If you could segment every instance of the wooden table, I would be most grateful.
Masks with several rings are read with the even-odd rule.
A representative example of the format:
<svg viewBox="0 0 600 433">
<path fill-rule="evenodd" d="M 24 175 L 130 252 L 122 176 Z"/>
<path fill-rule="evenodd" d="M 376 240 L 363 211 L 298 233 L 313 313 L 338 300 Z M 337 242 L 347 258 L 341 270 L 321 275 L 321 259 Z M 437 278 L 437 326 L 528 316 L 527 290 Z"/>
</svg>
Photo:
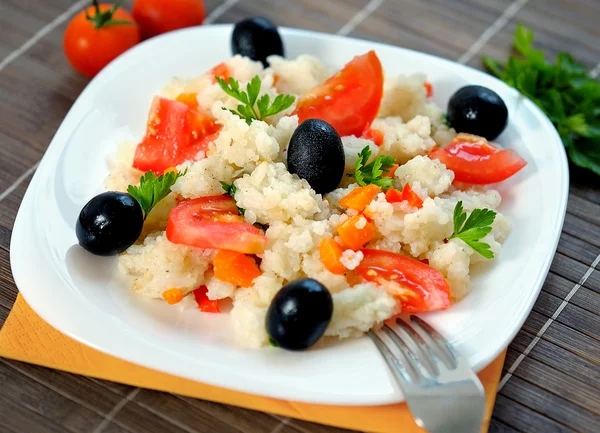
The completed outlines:
<svg viewBox="0 0 600 433">
<path fill-rule="evenodd" d="M 490 431 L 559 432 L 600 431 L 600 271 L 595 269 L 600 259 L 600 178 L 572 168 L 569 203 L 563 233 L 548 278 L 529 318 L 510 346 Z M 516 22 L 521 22 L 535 30 L 538 45 L 553 55 L 560 50 L 569 50 L 597 76 L 600 69 L 600 1 L 596 0 L 293 0 L 207 0 L 208 22 L 234 22 L 253 15 L 264 15 L 278 24 L 377 40 L 434 54 L 480 68 L 482 53 L 506 59 Z M 89 1 L 51 0 L 0 0 L 0 271 L 0 325 L 5 321 L 17 293 L 9 265 L 9 240 L 19 204 L 38 163 L 59 124 L 88 81 L 69 68 L 62 51 L 62 37 L 67 21 Z M 163 432 L 334 433 L 342 430 L 233 407 L 86 378 L 0 358 L 0 432 Z"/>
</svg>

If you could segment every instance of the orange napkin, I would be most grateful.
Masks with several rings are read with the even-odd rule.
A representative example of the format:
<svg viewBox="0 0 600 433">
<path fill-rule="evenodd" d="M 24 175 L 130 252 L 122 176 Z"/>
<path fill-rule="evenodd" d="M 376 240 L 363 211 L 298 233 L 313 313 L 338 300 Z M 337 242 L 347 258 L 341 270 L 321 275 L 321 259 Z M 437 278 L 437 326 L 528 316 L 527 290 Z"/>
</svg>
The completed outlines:
<svg viewBox="0 0 600 433">
<path fill-rule="evenodd" d="M 42 320 L 19 295 L 15 304 L 0 333 L 0 356 L 79 374 L 122 383 L 213 401 L 339 427 L 379 433 L 395 433 L 401 431 L 405 433 L 424 432 L 414 422 L 404 403 L 381 406 L 353 407 L 318 405 L 273 399 L 225 389 L 173 376 L 133 364 L 105 354 L 75 341 L 56 330 Z M 486 392 L 486 416 L 482 431 L 487 431 L 505 355 L 505 352 L 479 374 Z"/>
</svg>

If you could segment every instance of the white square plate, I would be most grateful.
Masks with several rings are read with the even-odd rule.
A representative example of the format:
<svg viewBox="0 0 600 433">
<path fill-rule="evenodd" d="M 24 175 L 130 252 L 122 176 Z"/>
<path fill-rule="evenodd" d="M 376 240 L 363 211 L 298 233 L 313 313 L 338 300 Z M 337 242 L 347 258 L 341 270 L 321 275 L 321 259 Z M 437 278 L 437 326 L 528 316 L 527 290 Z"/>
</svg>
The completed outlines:
<svg viewBox="0 0 600 433">
<path fill-rule="evenodd" d="M 157 370 L 219 386 L 272 397 L 317 403 L 355 405 L 385 404 L 402 400 L 402 396 L 392 383 L 383 360 L 367 338 L 348 340 L 298 354 L 272 348 L 248 352 L 233 346 L 228 316 L 186 311 L 155 301 L 145 301 L 130 294 L 117 272 L 116 259 L 91 256 L 78 246 L 74 228 L 80 208 L 99 191 L 108 172 L 106 159 L 121 139 L 139 140 L 144 132 L 147 112 L 152 98 L 173 75 L 191 79 L 230 57 L 230 25 L 196 27 L 171 33 L 139 44 L 105 68 L 81 94 L 56 133 L 28 189 L 18 213 L 11 242 L 11 262 L 16 283 L 27 302 L 44 320 L 65 334 L 100 351 Z M 472 293 L 446 311 L 427 315 L 427 319 L 451 341 L 477 371 L 484 367 L 506 347 L 527 317 L 546 277 L 560 234 L 566 207 L 568 187 L 568 168 L 562 143 L 552 124 L 535 105 L 490 75 L 440 58 L 383 44 L 299 30 L 281 29 L 288 58 L 308 52 L 339 68 L 356 55 L 375 49 L 387 74 L 425 72 L 435 88 L 434 100 L 444 108 L 452 92 L 466 84 L 481 84 L 499 93 L 508 106 L 511 121 L 497 142 L 515 149 L 529 164 L 514 177 L 498 186 L 503 198 L 501 211 L 511 218 L 514 227 L 499 258 L 474 275 Z"/>
</svg>

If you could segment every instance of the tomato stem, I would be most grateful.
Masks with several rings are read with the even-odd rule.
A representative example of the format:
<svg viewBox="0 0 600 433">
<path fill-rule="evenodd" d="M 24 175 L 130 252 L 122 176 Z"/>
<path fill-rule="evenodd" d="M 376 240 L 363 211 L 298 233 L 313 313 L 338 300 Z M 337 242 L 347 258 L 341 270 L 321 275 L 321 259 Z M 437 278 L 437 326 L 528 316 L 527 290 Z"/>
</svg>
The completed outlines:
<svg viewBox="0 0 600 433">
<path fill-rule="evenodd" d="M 93 0 L 92 5 L 95 9 L 95 14 L 91 17 L 86 9 L 85 13 L 86 19 L 93 24 L 95 29 L 100 29 L 100 28 L 112 25 L 133 25 L 134 23 L 128 20 L 116 20 L 112 19 L 114 14 L 123 2 L 123 0 L 118 0 L 111 8 L 104 12 L 100 11 L 98 0 Z"/>
</svg>

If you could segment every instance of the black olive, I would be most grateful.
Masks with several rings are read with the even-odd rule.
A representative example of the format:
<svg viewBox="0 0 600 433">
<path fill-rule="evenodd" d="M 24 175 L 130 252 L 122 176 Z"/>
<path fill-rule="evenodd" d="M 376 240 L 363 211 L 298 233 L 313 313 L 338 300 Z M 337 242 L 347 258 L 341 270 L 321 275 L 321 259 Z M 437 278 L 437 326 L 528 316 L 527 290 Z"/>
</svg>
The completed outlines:
<svg viewBox="0 0 600 433">
<path fill-rule="evenodd" d="M 343 176 L 345 164 L 345 157 L 343 145 L 340 136 L 332 126 L 326 122 L 319 119 L 307 119 L 294 131 L 289 144 L 287 158 L 289 172 L 297 174 L 301 178 L 306 179 L 313 189 L 320 194 L 325 194 L 337 188 Z"/>
<path fill-rule="evenodd" d="M 274 55 L 284 56 L 284 52 L 283 43 L 276 26 L 272 22 L 265 18 L 259 17 L 252 17 L 239 22 L 235 26 L 232 34 L 231 43 L 231 49 L 234 55 L 238 54 L 249 57 L 253 60 L 262 62 L 265 67 L 268 67 L 267 56 Z"/>
<path fill-rule="evenodd" d="M 508 121 L 508 111 L 506 105 L 499 95 L 490 89 L 482 86 L 473 85 L 463 87 L 454 93 L 449 101 L 447 109 L 447 115 L 450 125 L 459 132 L 469 133 L 484 137 L 489 140 L 493 140 L 502 133 L 506 126 Z"/>
<path fill-rule="evenodd" d="M 118 192 L 105 192 L 91 199 L 81 210 L 76 225 L 76 234 L 80 245 L 89 252 L 96 255 L 107 256 L 119 254 L 133 244 L 141 233 L 144 221 L 143 212 L 138 202 L 130 194 Z"/>
<path fill-rule="evenodd" d="M 276 294 L 269 307 L 266 317 L 266 329 L 271 341 L 281 348 L 292 350 L 304 350 L 316 343 L 323 334 L 332 318 L 333 308 L 333 303 L 331 295 L 325 286 L 312 278 L 305 278 L 288 283 Z"/>
</svg>

